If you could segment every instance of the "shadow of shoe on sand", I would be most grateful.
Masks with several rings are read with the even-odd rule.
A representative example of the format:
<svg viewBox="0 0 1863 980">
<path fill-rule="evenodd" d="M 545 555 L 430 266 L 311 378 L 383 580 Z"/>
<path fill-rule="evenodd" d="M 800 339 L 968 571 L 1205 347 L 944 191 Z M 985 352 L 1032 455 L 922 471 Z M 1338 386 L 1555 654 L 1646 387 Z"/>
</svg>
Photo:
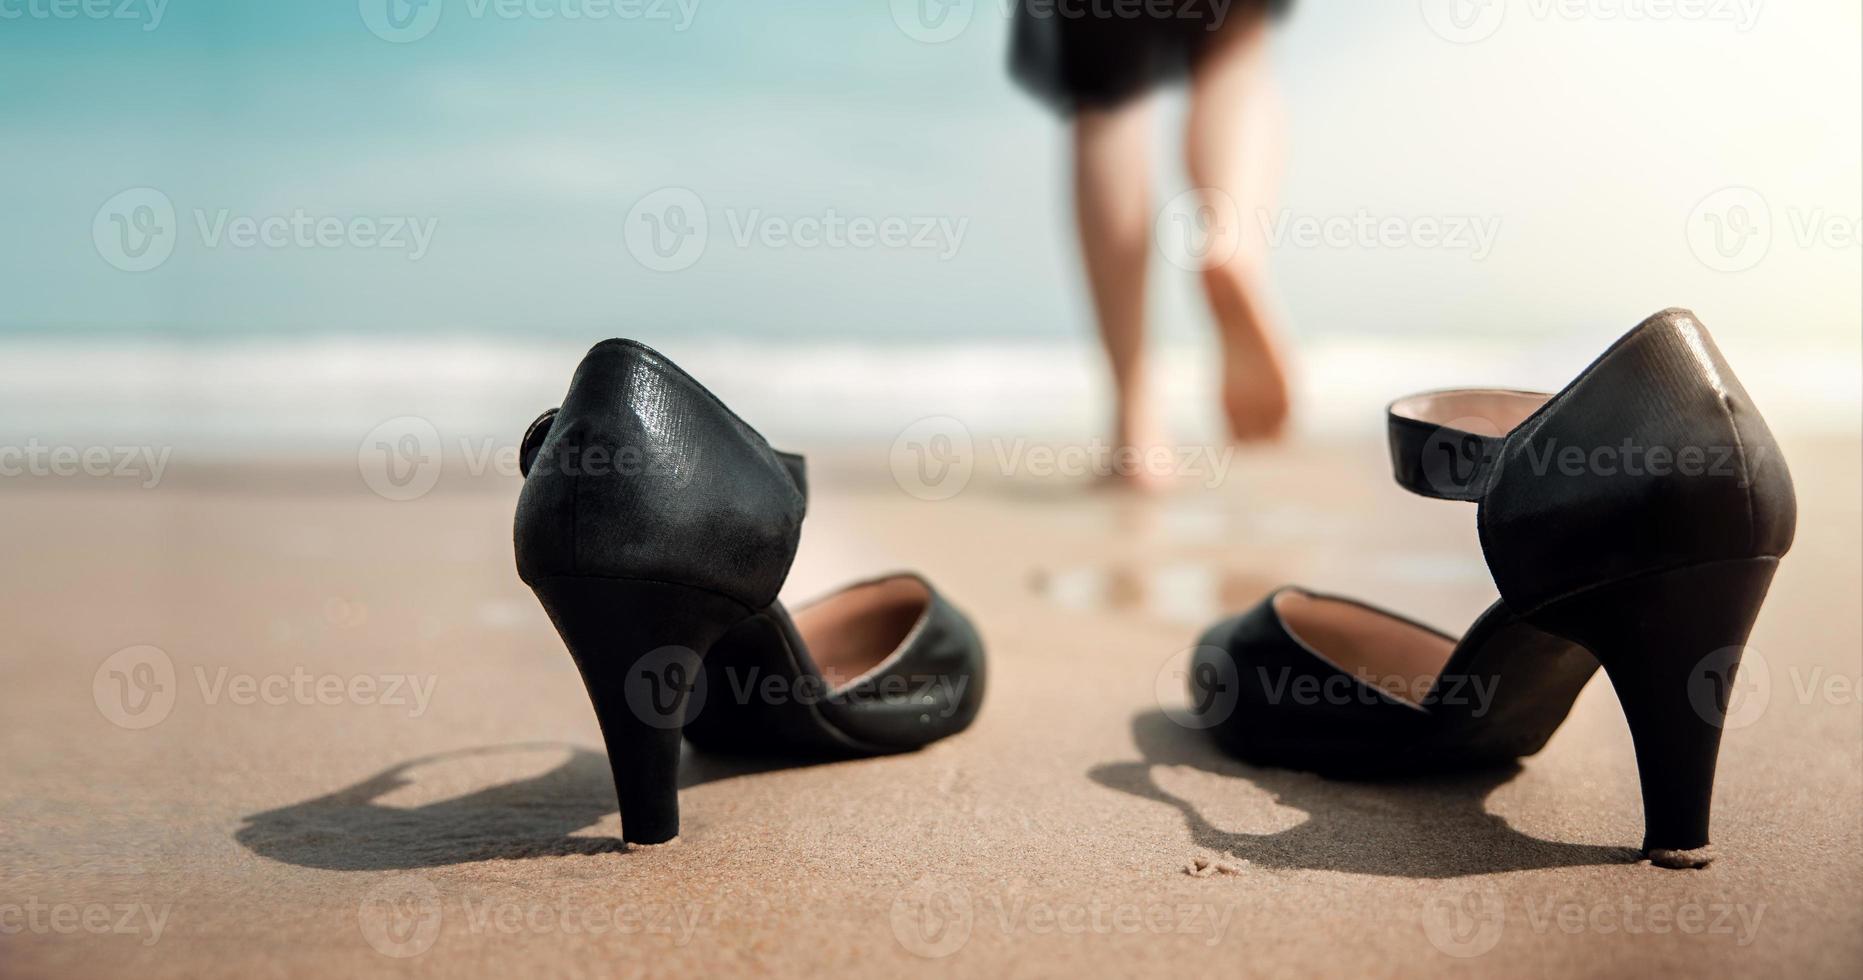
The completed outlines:
<svg viewBox="0 0 1863 980">
<path fill-rule="evenodd" d="M 245 817 L 234 839 L 256 854 L 292 865 L 331 870 L 404 870 L 483 861 L 622 852 L 627 849 L 618 837 L 577 835 L 618 810 L 609 761 L 602 752 L 563 743 L 520 743 L 451 751 L 408 760 L 329 794 Z M 481 763 L 492 757 L 539 752 L 568 753 L 560 764 L 535 776 L 501 782 L 446 799 L 410 806 L 384 804 L 381 798 L 407 787 L 419 788 L 423 774 L 442 766 Z M 687 745 L 680 764 L 680 787 L 685 788 L 737 776 L 813 764 L 803 760 L 725 758 L 697 752 Z"/>
<path fill-rule="evenodd" d="M 1626 863 L 1639 859 L 1634 848 L 1552 842 L 1523 834 L 1483 808 L 1487 795 L 1521 771 L 1519 766 L 1393 782 L 1335 781 L 1304 772 L 1253 766 L 1227 756 L 1203 733 L 1179 726 L 1160 710 L 1136 715 L 1132 729 L 1141 760 L 1098 765 L 1088 775 L 1100 785 L 1178 808 L 1196 846 L 1271 868 L 1293 868 L 1430 879 L 1532 869 Z M 1156 779 L 1153 766 L 1183 766 L 1244 780 L 1275 797 L 1278 803 L 1307 813 L 1309 819 L 1289 829 L 1261 834 L 1226 831 L 1210 823 L 1199 806 L 1166 790 Z"/>
</svg>

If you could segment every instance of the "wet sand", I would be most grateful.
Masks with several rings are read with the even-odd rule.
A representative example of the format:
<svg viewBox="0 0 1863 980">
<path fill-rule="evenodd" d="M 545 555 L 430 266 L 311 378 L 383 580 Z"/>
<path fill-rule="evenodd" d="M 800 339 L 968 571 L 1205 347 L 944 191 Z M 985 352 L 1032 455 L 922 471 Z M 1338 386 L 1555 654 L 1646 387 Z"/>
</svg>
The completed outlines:
<svg viewBox="0 0 1863 980">
<path fill-rule="evenodd" d="M 390 502 L 366 490 L 354 464 L 173 467 L 155 490 L 104 481 L 11 480 L 4 518 L 7 652 L 0 694 L 0 973 L 9 976 L 376 976 L 428 970 L 459 976 L 1141 975 L 1695 975 L 1854 976 L 1863 962 L 1863 738 L 1859 738 L 1859 451 L 1854 437 L 1787 445 L 1800 493 L 1800 532 L 1751 643 L 1766 676 L 1724 742 L 1714 820 L 1720 859 L 1704 872 L 1663 871 L 1634 861 L 1641 811 L 1629 738 L 1609 684 L 1595 678 L 1554 740 L 1519 770 L 1390 785 L 1341 783 L 1229 761 L 1163 712 L 1182 701 L 1172 663 L 1208 621 L 1288 581 L 1361 596 L 1458 633 L 1492 598 L 1468 506 L 1413 498 L 1392 486 L 1376 442 L 1310 444 L 1240 456 L 1224 485 L 1141 500 L 1068 482 L 975 477 L 962 494 L 931 502 L 901 492 L 882 460 L 843 453 L 816 458 L 811 513 L 788 595 L 800 599 L 889 567 L 921 568 L 978 621 L 993 658 L 984 712 L 971 731 L 910 756 L 820 765 L 775 765 L 688 754 L 681 840 L 625 853 L 598 731 L 570 660 L 511 565 L 512 477 L 448 475 L 419 500 Z"/>
</svg>

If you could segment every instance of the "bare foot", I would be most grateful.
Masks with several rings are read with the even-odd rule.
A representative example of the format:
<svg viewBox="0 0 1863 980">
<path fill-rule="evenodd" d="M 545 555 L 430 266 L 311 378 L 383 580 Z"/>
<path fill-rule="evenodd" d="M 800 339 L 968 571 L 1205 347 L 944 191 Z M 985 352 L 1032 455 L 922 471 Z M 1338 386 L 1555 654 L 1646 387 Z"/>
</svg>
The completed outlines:
<svg viewBox="0 0 1863 980">
<path fill-rule="evenodd" d="M 1123 404 L 1117 409 L 1111 454 L 1098 474 L 1103 486 L 1149 492 L 1164 488 L 1169 482 L 1169 473 L 1159 472 L 1148 456 L 1154 448 L 1167 445 L 1148 410 L 1129 404 Z"/>
<path fill-rule="evenodd" d="M 1237 261 L 1205 268 L 1202 282 L 1218 324 L 1223 360 L 1222 399 L 1232 439 L 1237 442 L 1271 441 L 1282 437 L 1292 408 L 1287 365 L 1272 325 L 1275 318 L 1265 299 L 1261 273 L 1246 262 Z"/>
<path fill-rule="evenodd" d="M 1122 459 L 1115 466 L 1098 474 L 1097 478 L 1100 486 L 1108 489 L 1133 491 L 1141 493 L 1151 493 L 1160 491 L 1168 487 L 1171 481 L 1168 474 L 1156 472 L 1144 463 L 1142 455 L 1137 465 L 1133 465 Z"/>
<path fill-rule="evenodd" d="M 1291 400 L 1287 369 L 1280 351 L 1268 338 L 1257 335 L 1250 337 L 1231 337 L 1224 345 L 1223 404 L 1233 439 L 1238 442 L 1274 441 L 1283 437 L 1291 410 Z"/>
</svg>

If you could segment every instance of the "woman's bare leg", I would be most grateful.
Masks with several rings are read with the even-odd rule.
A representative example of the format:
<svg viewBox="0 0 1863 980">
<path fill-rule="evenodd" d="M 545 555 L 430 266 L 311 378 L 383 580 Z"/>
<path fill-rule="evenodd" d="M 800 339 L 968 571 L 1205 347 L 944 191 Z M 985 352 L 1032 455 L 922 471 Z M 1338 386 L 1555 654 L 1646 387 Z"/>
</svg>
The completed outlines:
<svg viewBox="0 0 1863 980">
<path fill-rule="evenodd" d="M 1291 398 L 1277 315 L 1268 297 L 1265 272 L 1266 242 L 1257 217 L 1269 208 L 1280 172 L 1280 108 L 1273 89 L 1268 54 L 1269 19 L 1263 14 L 1237 12 L 1200 57 L 1191 78 L 1185 149 L 1187 167 L 1196 186 L 1206 189 L 1205 203 L 1215 211 L 1217 237 L 1212 243 L 1211 262 L 1203 271 L 1204 288 L 1219 328 L 1224 354 L 1223 401 L 1232 436 L 1239 441 L 1278 438 L 1287 423 Z"/>
<path fill-rule="evenodd" d="M 1142 450 L 1155 443 L 1154 418 L 1146 389 L 1145 322 L 1147 266 L 1153 217 L 1150 188 L 1151 113 L 1149 100 L 1141 99 L 1112 109 L 1080 111 L 1074 123 L 1075 201 L 1084 262 L 1102 344 L 1106 352 L 1115 397 L 1114 446 Z"/>
</svg>

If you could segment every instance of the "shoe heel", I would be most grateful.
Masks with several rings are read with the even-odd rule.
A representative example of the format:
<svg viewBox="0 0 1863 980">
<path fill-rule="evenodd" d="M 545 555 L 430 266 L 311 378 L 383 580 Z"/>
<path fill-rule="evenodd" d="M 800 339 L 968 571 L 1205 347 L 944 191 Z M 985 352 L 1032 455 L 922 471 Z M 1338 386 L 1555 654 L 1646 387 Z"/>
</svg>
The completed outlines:
<svg viewBox="0 0 1863 980">
<path fill-rule="evenodd" d="M 1654 864 L 1672 868 L 1699 868 L 1712 861 L 1709 837 L 1712 786 L 1721 735 L 1743 649 L 1777 566 L 1776 557 L 1700 563 L 1602 586 L 1556 602 L 1530 618 L 1537 626 L 1583 644 L 1598 659 L 1617 693 L 1635 745 L 1645 814 L 1644 852 Z"/>
<path fill-rule="evenodd" d="M 530 583 L 575 660 L 599 721 L 614 778 L 625 841 L 631 844 L 660 844 L 679 835 L 677 778 L 681 733 L 688 698 L 703 676 L 701 659 L 717 639 L 751 612 L 736 602 L 712 592 L 680 585 L 625 579 L 585 577 L 542 577 Z"/>
</svg>

